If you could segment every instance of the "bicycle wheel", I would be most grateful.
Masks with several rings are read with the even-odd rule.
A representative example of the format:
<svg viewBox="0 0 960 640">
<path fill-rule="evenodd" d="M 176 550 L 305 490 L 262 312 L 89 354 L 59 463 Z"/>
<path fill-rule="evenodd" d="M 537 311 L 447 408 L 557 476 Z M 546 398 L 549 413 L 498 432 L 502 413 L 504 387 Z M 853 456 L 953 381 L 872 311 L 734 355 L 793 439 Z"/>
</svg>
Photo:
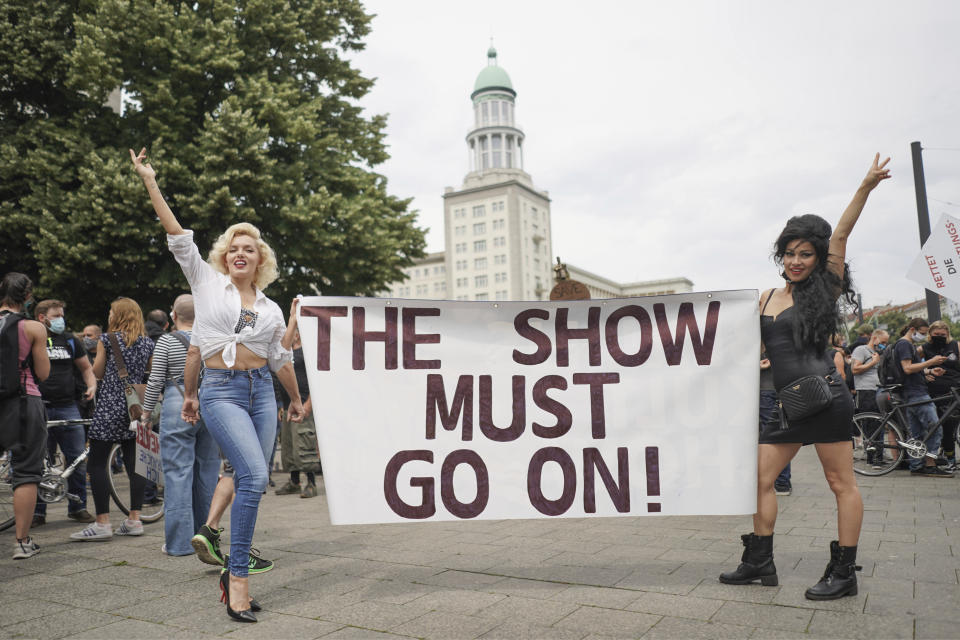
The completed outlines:
<svg viewBox="0 0 960 640">
<path fill-rule="evenodd" d="M 108 461 L 108 467 L 110 482 L 110 489 L 113 500 L 117 506 L 124 514 L 129 515 L 130 485 L 126 470 L 126 464 L 134 465 L 134 461 L 128 461 L 123 459 L 120 446 L 115 443 L 111 449 Z M 164 504 L 162 494 L 162 489 L 158 487 L 157 503 L 153 504 L 143 504 L 140 517 L 141 521 L 145 523 L 152 523 L 163 517 L 164 511 Z"/>
<path fill-rule="evenodd" d="M 854 472 L 867 476 L 878 476 L 886 474 L 897 468 L 904 456 L 904 450 L 896 443 L 903 440 L 903 430 L 889 418 L 885 421 L 879 413 L 859 413 L 854 416 L 853 457 Z"/>
<path fill-rule="evenodd" d="M 4 530 L 12 526 L 15 522 L 13 505 L 12 476 L 12 471 L 8 456 L 9 452 L 0 452 L 0 531 Z"/>
</svg>

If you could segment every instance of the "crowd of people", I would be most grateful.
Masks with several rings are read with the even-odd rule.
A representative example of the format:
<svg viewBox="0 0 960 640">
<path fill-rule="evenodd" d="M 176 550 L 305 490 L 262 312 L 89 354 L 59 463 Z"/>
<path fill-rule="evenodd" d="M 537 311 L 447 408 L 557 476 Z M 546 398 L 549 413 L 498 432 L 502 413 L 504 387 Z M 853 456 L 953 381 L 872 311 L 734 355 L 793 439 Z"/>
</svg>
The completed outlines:
<svg viewBox="0 0 960 640">
<path fill-rule="evenodd" d="M 87 525 L 70 537 L 85 542 L 144 534 L 139 509 L 160 490 L 165 508 L 163 552 L 172 556 L 196 553 L 201 561 L 223 567 L 218 584 L 230 618 L 256 623 L 257 601 L 250 596 L 247 577 L 274 567 L 251 547 L 261 496 L 267 489 L 279 432 L 282 465 L 290 477 L 275 493 L 316 497 L 316 475 L 321 472 L 303 354 L 297 331 L 297 299 L 291 301 L 288 317 L 262 292 L 277 276 L 276 256 L 253 225 L 239 222 L 223 232 L 204 261 L 190 231 L 182 227 L 161 195 L 144 149 L 138 154 L 129 154 L 191 290 L 173 300 L 170 315 L 159 309 L 144 315 L 136 301 L 122 296 L 110 305 L 106 332 L 92 324 L 73 336 L 66 331 L 66 303 L 51 298 L 31 309 L 32 284 L 25 274 L 8 273 L 0 284 L 0 353 L 17 353 L 21 393 L 18 402 L 0 403 L 0 444 L 12 462 L 16 535 L 14 558 L 26 559 L 40 551 L 29 530 L 45 524 L 47 513 L 36 495 L 45 456 L 60 448 L 68 465 L 89 445 L 89 462 L 70 477 L 68 517 Z M 885 349 L 891 349 L 906 402 L 911 437 L 921 437 L 947 408 L 930 399 L 960 383 L 960 351 L 946 323 L 912 319 L 892 346 L 886 329 L 866 330 L 846 348 L 837 334 L 839 297 L 853 298 L 845 245 L 873 189 L 890 175 L 878 155 L 835 228 L 815 214 L 791 217 L 776 242 L 774 256 L 786 284 L 761 293 L 759 305 L 762 344 L 757 499 L 752 532 L 741 537 L 745 549 L 739 567 L 718 577 L 725 584 L 779 584 L 772 551 L 778 496 L 791 493 L 790 461 L 803 445 L 814 444 L 838 510 L 838 531 L 823 578 L 804 593 L 808 599 L 827 600 L 857 594 L 856 555 L 864 509 L 852 465 L 853 415 L 878 409 L 884 385 L 877 374 Z M 956 468 L 955 417 L 927 438 L 927 456 L 909 461 L 912 475 L 948 479 Z M 108 456 L 115 444 L 121 447 L 130 484 L 129 515 L 114 529 L 110 520 Z M 158 430 L 164 479 L 162 490 L 134 473 L 137 427 Z M 231 504 L 230 550 L 222 553 L 220 519 Z M 74 424 L 44 429 L 46 420 L 73 420 L 91 417 L 89 430 Z M 87 477 L 96 513 L 86 510 Z M 0 400 L 8 390 L 0 374 Z M 142 398 L 135 387 L 146 383 Z"/>
<path fill-rule="evenodd" d="M 144 500 L 164 502 L 164 554 L 175 555 L 197 553 L 202 561 L 223 567 L 218 584 L 230 618 L 255 623 L 259 604 L 249 594 L 247 575 L 272 569 L 273 562 L 260 557 L 252 545 L 260 498 L 266 490 L 279 432 L 282 464 L 291 477 L 276 493 L 314 497 L 320 465 L 315 428 L 311 419 L 303 420 L 310 406 L 305 365 L 297 333 L 297 300 L 292 301 L 287 321 L 278 305 L 264 295 L 263 289 L 277 278 L 276 258 L 254 225 L 234 224 L 219 237 L 205 262 L 188 230 L 182 228 L 162 197 L 144 152 L 131 154 L 134 169 L 144 183 L 175 260 L 180 264 L 192 292 L 176 297 L 169 313 L 155 309 L 145 316 L 138 302 L 123 296 L 110 303 L 106 331 L 92 324 L 76 335 L 67 332 L 66 303 L 52 298 L 33 304 L 33 284 L 25 274 L 8 273 L 0 284 L 0 359 L 13 365 L 0 371 L 0 447 L 10 459 L 16 531 L 13 559 L 28 559 L 41 551 L 29 531 L 46 523 L 46 504 L 36 498 L 46 459 L 53 460 L 58 447 L 68 466 L 89 447 L 88 459 L 70 475 L 68 517 L 87 525 L 70 536 L 74 541 L 105 541 L 117 536 L 141 536 L 144 531 L 140 515 Z M 130 487 L 129 514 L 114 528 L 110 520 L 109 455 L 115 444 L 120 447 Z M 163 473 L 162 489 L 135 472 L 137 428 L 158 430 Z M 220 550 L 220 519 L 231 504 L 230 554 Z M 96 513 L 87 511 L 87 478 Z M 48 420 L 71 422 L 46 429 Z M 89 416 L 89 429 L 80 421 Z"/>
</svg>

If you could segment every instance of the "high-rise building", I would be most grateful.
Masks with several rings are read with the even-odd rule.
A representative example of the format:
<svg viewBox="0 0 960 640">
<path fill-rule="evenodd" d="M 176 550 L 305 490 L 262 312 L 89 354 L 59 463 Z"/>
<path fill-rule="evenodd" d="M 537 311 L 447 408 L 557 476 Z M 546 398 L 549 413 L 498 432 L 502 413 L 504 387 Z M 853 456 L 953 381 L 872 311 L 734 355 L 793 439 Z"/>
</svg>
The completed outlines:
<svg viewBox="0 0 960 640">
<path fill-rule="evenodd" d="M 496 50 L 491 46 L 487 53 L 487 65 L 478 74 L 471 97 L 474 116 L 473 125 L 466 137 L 469 170 L 460 188 L 446 187 L 443 197 L 445 251 L 431 254 L 404 270 L 408 279 L 392 284 L 384 295 L 408 298 L 471 300 L 546 300 L 554 283 L 550 201 L 548 191 L 536 189 L 531 176 L 523 169 L 524 134 L 516 121 L 516 92 L 506 71 L 498 65 Z M 683 277 L 646 284 L 642 282 L 621 285 L 568 264 L 571 275 L 575 278 L 583 274 L 594 297 L 623 297 L 692 291 L 692 283 Z"/>
</svg>

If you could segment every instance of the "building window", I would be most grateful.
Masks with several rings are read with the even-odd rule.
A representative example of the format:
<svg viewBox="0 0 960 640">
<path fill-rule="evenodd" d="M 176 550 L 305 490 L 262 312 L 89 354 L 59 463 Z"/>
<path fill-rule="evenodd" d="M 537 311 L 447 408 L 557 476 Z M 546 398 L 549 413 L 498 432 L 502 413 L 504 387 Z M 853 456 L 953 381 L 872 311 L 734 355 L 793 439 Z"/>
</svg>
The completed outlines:
<svg viewBox="0 0 960 640">
<path fill-rule="evenodd" d="M 474 252 L 482 252 L 486 250 L 486 244 L 485 240 L 477 240 L 479 241 L 474 241 L 473 246 Z"/>
<path fill-rule="evenodd" d="M 506 256 L 505 254 L 502 254 L 494 256 L 494 264 L 506 264 Z"/>
<path fill-rule="evenodd" d="M 507 298 L 507 291 L 505 290 L 500 290 L 496 292 L 496 299 L 499 300 L 506 300 Z"/>
<path fill-rule="evenodd" d="M 483 135 L 480 139 L 481 147 L 481 169 L 487 169 L 490 167 L 489 160 L 488 137 Z"/>
<path fill-rule="evenodd" d="M 478 205 L 473 207 L 472 214 L 474 218 L 481 217 L 485 217 L 485 205 Z"/>
<path fill-rule="evenodd" d="M 488 277 L 485 275 L 479 275 L 474 277 L 474 286 L 478 288 L 481 287 L 486 287 L 488 283 Z"/>
<path fill-rule="evenodd" d="M 514 138 L 513 136 L 506 136 L 505 161 L 505 168 L 513 168 L 513 160 Z"/>
<path fill-rule="evenodd" d="M 494 134 L 492 137 L 492 166 L 495 168 L 499 168 L 502 166 L 501 145 L 502 138 L 501 134 Z"/>
<path fill-rule="evenodd" d="M 457 243 L 455 246 L 455 252 L 458 253 L 462 253 L 466 252 L 467 248 L 467 244 L 465 243 Z"/>
<path fill-rule="evenodd" d="M 487 267 L 487 258 L 478 258 L 474 259 L 474 270 L 485 270 Z"/>
<path fill-rule="evenodd" d="M 484 102 L 481 104 L 482 124 L 485 125 L 489 124 L 489 106 L 488 102 Z"/>
<path fill-rule="evenodd" d="M 480 301 L 484 301 L 489 300 L 489 295 L 486 293 L 479 293 L 475 295 L 475 300 Z"/>
<path fill-rule="evenodd" d="M 473 226 L 473 234 L 476 235 L 484 234 L 486 231 L 485 223 L 475 223 Z"/>
</svg>

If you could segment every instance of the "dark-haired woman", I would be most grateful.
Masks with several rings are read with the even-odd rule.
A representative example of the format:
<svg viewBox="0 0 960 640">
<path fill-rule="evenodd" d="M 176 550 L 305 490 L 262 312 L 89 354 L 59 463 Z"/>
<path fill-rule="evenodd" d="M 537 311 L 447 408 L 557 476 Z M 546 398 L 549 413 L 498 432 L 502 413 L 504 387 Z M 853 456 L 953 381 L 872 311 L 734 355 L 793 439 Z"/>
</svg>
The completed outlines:
<svg viewBox="0 0 960 640">
<path fill-rule="evenodd" d="M 773 534 L 778 509 L 773 481 L 804 444 L 814 444 L 828 483 L 836 497 L 838 512 L 838 539 L 830 544 L 831 557 L 823 578 L 804 593 L 809 600 L 827 600 L 858 593 L 854 562 L 864 509 L 852 467 L 852 445 L 850 434 L 853 406 L 850 394 L 826 349 L 839 324 L 838 296 L 854 302 L 845 256 L 847 240 L 872 190 L 890 174 L 877 154 L 869 171 L 834 229 L 816 214 L 791 217 L 775 243 L 774 259 L 782 269 L 785 287 L 766 290 L 760 297 L 761 337 L 773 370 L 775 388 L 780 392 L 792 382 L 809 375 L 826 376 L 833 399 L 826 408 L 805 419 L 771 424 L 759 435 L 757 513 L 753 516 L 754 531 L 742 537 L 745 550 L 738 569 L 721 575 L 719 581 L 730 584 L 747 584 L 759 579 L 765 587 L 779 584 L 773 559 Z"/>
<path fill-rule="evenodd" d="M 42 478 L 44 453 L 46 449 L 46 415 L 38 384 L 46 379 L 50 371 L 50 362 L 46 348 L 47 332 L 43 324 L 26 318 L 25 309 L 32 296 L 32 282 L 24 273 L 9 272 L 0 282 L 0 338 L 8 348 L 16 344 L 19 382 L 24 394 L 0 402 L 0 450 L 9 450 L 12 473 L 10 479 L 12 487 L 16 537 L 12 559 L 25 559 L 37 554 L 41 548 L 28 535 L 37 498 L 38 484 Z"/>
</svg>

